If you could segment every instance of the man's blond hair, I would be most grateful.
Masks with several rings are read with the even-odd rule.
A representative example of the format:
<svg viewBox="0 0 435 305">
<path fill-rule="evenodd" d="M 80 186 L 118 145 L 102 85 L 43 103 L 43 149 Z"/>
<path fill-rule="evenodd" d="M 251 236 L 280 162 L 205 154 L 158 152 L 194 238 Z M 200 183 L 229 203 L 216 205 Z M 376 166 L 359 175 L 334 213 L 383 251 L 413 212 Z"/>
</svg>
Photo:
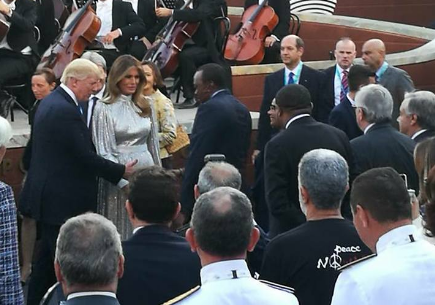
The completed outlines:
<svg viewBox="0 0 435 305">
<path fill-rule="evenodd" d="M 66 84 L 70 78 L 74 78 L 78 80 L 83 80 L 90 76 L 94 76 L 101 80 L 101 72 L 97 65 L 90 61 L 91 60 L 83 59 L 79 58 L 74 60 L 69 64 L 68 64 L 63 73 L 61 78 L 61 82 L 66 85 Z"/>
</svg>

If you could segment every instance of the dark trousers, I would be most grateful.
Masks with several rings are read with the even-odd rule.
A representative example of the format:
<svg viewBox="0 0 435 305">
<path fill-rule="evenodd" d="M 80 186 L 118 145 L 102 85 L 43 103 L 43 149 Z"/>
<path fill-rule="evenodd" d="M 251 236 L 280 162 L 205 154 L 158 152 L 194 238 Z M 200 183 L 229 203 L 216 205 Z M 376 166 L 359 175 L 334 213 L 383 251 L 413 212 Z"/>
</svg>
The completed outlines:
<svg viewBox="0 0 435 305">
<path fill-rule="evenodd" d="M 193 78 L 197 68 L 212 61 L 208 51 L 205 47 L 201 47 L 194 45 L 185 46 L 179 55 L 179 74 L 181 79 L 181 83 L 183 88 L 183 96 L 187 99 L 194 97 L 194 91 Z"/>
<path fill-rule="evenodd" d="M 47 291 L 56 281 L 54 270 L 54 261 L 56 245 L 56 241 L 59 233 L 60 227 L 59 225 L 54 225 L 41 223 L 41 230 L 40 251 L 32 270 L 31 279 L 29 285 L 27 305 L 39 305 L 39 303 Z"/>
</svg>

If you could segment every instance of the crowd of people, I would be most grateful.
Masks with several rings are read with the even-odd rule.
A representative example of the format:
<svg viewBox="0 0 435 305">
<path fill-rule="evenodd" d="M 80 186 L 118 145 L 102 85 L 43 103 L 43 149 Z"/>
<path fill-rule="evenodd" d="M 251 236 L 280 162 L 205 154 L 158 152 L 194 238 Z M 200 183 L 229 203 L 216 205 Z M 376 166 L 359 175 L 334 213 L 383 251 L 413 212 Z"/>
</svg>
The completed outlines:
<svg viewBox="0 0 435 305">
<path fill-rule="evenodd" d="M 265 40 L 266 62 L 276 62 L 278 54 L 285 68 L 266 76 L 254 152 L 248 156 L 251 143 L 252 121 L 249 109 L 232 95 L 228 79 L 228 66 L 217 51 L 214 39 L 214 18 L 226 15 L 226 3 L 222 1 L 194 1 L 192 9 L 184 11 L 177 0 L 173 5 L 157 5 L 152 1 L 98 0 L 95 9 L 103 24 L 96 36 L 101 49 L 87 52 L 67 65 L 57 86 L 54 70 L 46 68 L 36 70 L 31 78 L 31 88 L 36 99 L 29 115 L 31 135 L 23 157 L 23 167 L 27 172 L 18 204 L 21 223 L 20 248 L 18 244 L 17 211 L 11 188 L 0 181 L 0 238 L 2 245 L 0 260 L 0 304 L 24 304 L 22 284 L 27 288 L 26 304 L 88 304 L 320 304 L 431 304 L 435 301 L 434 284 L 435 251 L 435 93 L 415 90 L 409 74 L 385 61 L 386 47 L 380 39 L 370 39 L 363 44 L 361 52 L 364 65 L 353 65 L 357 53 L 354 41 L 346 37 L 337 41 L 335 49 L 336 64 L 321 72 L 303 64 L 304 40 L 296 35 L 286 35 L 290 10 L 279 1 L 270 1 L 280 17 L 280 23 Z M 192 42 L 180 54 L 179 76 L 186 102 L 181 108 L 198 106 L 190 138 L 189 152 L 182 175 L 172 169 L 170 146 L 179 139 L 177 119 L 158 67 L 151 61 L 142 59 L 169 17 L 176 21 L 201 22 Z M 37 21 L 36 4 L 29 0 L 0 1 L 0 12 L 10 24 L 10 31 L 0 43 L 0 64 L 8 63 L 0 72 L 0 89 L 8 80 L 33 71 L 39 52 L 30 30 Z M 11 125 L 0 116 L 0 162 L 12 135 Z M 251 187 L 245 179 L 247 159 L 255 164 L 255 183 Z M 6 117 L 12 96 L 0 90 L 1 114 Z M 211 155 L 224 156 L 225 161 L 215 161 Z M 246 0 L 245 9 L 257 2 Z"/>
</svg>

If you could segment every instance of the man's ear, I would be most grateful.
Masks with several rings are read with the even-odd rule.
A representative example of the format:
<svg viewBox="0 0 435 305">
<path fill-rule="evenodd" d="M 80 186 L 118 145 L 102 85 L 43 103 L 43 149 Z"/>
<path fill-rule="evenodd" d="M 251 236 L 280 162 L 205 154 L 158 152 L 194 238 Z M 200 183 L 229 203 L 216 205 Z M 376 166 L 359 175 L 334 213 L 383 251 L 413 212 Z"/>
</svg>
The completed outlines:
<svg viewBox="0 0 435 305">
<path fill-rule="evenodd" d="M 125 204 L 125 208 L 127 212 L 127 214 L 130 220 L 133 219 L 135 219 L 135 215 L 134 214 L 133 209 L 130 202 L 128 201 L 130 200 L 126 200 Z"/>
<path fill-rule="evenodd" d="M 411 117 L 410 125 L 413 126 L 417 125 L 417 122 L 418 118 L 416 114 L 411 114 L 411 115 L 410 119 Z"/>
<path fill-rule="evenodd" d="M 198 246 L 194 235 L 194 231 L 190 228 L 186 231 L 186 237 L 185 237 L 189 244 L 192 252 L 197 252 Z"/>
<path fill-rule="evenodd" d="M 306 204 L 308 203 L 309 195 L 307 189 L 303 186 L 301 185 L 300 187 L 300 191 L 303 202 Z"/>
<path fill-rule="evenodd" d="M 125 259 L 123 255 L 121 254 L 119 257 L 118 263 L 118 267 L 117 276 L 118 278 L 122 278 L 122 277 L 124 273 L 124 265 Z"/>
<path fill-rule="evenodd" d="M 196 201 L 200 196 L 200 193 L 199 188 L 197 184 L 195 184 L 194 189 L 194 197 Z"/>
<path fill-rule="evenodd" d="M 251 232 L 250 240 L 248 246 L 247 250 L 250 252 L 252 252 L 254 249 L 260 237 L 260 232 L 258 228 L 254 227 Z"/>
<path fill-rule="evenodd" d="M 362 227 L 366 228 L 369 226 L 370 222 L 370 218 L 368 213 L 364 208 L 359 205 L 357 205 L 356 209 L 356 213 L 354 216 L 359 218 Z"/>
<path fill-rule="evenodd" d="M 58 282 L 63 283 L 64 281 L 60 268 L 60 266 L 57 260 L 55 260 L 54 265 L 55 272 L 56 278 Z"/>
<path fill-rule="evenodd" d="M 176 209 L 172 218 L 172 221 L 176 219 L 179 215 L 181 210 L 181 205 L 178 201 Z"/>
</svg>

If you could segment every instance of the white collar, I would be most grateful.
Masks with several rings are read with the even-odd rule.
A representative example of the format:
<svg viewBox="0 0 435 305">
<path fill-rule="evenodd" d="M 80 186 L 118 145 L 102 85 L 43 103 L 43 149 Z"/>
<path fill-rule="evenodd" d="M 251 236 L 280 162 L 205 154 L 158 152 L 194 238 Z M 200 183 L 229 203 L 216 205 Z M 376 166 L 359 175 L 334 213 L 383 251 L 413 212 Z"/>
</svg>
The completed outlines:
<svg viewBox="0 0 435 305">
<path fill-rule="evenodd" d="M 112 7 L 113 3 L 113 0 L 106 0 L 104 1 L 97 1 L 96 6 L 99 7 Z"/>
<path fill-rule="evenodd" d="M 79 297 L 89 296 L 93 296 L 95 295 L 112 297 L 116 299 L 116 294 L 112 292 L 98 291 L 90 291 L 88 292 L 78 292 L 72 293 L 68 295 L 67 300 L 68 300 Z"/>
<path fill-rule="evenodd" d="M 351 103 L 352 107 L 355 107 L 355 102 L 350 96 L 348 92 L 346 95 L 346 96 L 350 103 Z"/>
<path fill-rule="evenodd" d="M 136 227 L 133 231 L 133 235 L 139 231 L 141 229 L 145 227 L 146 226 L 138 226 L 140 227 Z"/>
<path fill-rule="evenodd" d="M 221 89 L 215 92 L 211 95 L 210 99 L 217 95 L 217 94 L 226 90 L 227 89 Z"/>
<path fill-rule="evenodd" d="M 63 90 L 65 90 L 67 94 L 71 97 L 76 105 L 77 107 L 78 105 L 77 99 L 74 93 L 70 88 L 65 85 L 66 84 L 61 83 L 60 86 Z"/>
<path fill-rule="evenodd" d="M 296 116 L 295 116 L 288 121 L 285 127 L 286 130 L 290 125 L 293 122 L 301 118 L 305 117 L 309 117 L 311 115 L 307 114 L 300 114 Z"/>
<path fill-rule="evenodd" d="M 418 131 L 412 135 L 411 139 L 413 139 L 413 140 L 418 136 L 428 130 L 426 129 L 422 129 Z"/>
<path fill-rule="evenodd" d="M 209 264 L 203 267 L 202 268 L 200 273 L 201 277 L 201 284 L 203 285 L 209 282 L 217 281 L 222 280 L 236 279 L 246 277 L 252 277 L 246 263 L 244 259 L 236 259 L 234 260 L 229 260 L 221 261 Z"/>
<path fill-rule="evenodd" d="M 389 231 L 383 235 L 379 238 L 376 244 L 376 253 L 378 254 L 390 247 L 409 243 L 419 239 L 419 235 L 415 226 L 410 224 L 411 225 L 406 225 L 395 228 Z"/>
<path fill-rule="evenodd" d="M 372 123 L 368 125 L 364 130 L 364 134 L 366 134 L 369 130 L 371 127 L 375 125 L 375 123 Z"/>
<path fill-rule="evenodd" d="M 336 66 L 336 70 L 337 68 L 338 73 L 340 76 L 340 78 L 344 70 L 346 70 L 348 73 L 350 69 L 350 67 L 346 69 L 341 68 L 338 64 L 337 62 Z"/>
</svg>

